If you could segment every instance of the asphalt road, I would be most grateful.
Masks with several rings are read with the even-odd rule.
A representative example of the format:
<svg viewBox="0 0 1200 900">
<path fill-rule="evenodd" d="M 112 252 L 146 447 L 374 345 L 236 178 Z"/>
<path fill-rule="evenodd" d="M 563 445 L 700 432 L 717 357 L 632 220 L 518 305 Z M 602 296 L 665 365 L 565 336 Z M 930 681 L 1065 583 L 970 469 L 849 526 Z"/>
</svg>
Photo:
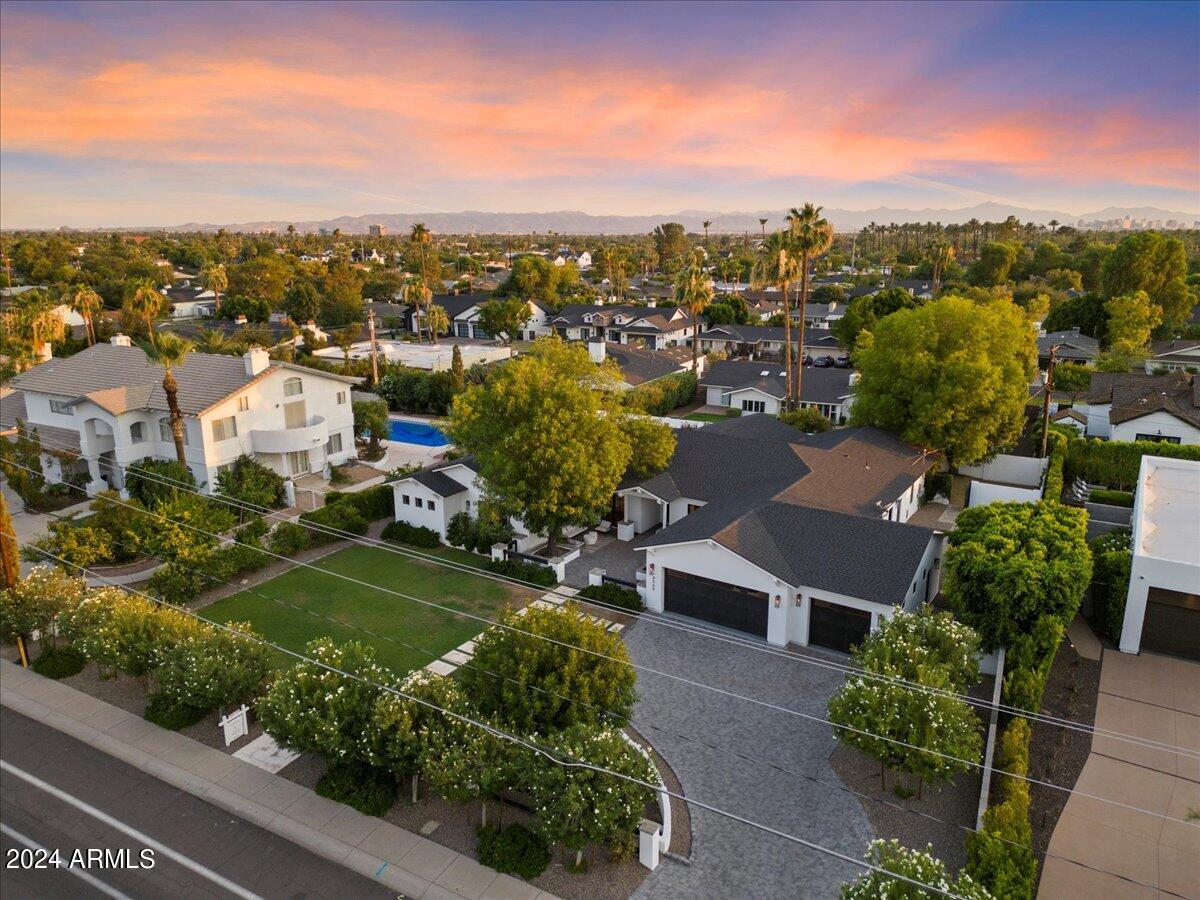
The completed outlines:
<svg viewBox="0 0 1200 900">
<path fill-rule="evenodd" d="M 368 898 L 396 897 L 381 885 L 315 855 L 281 837 L 257 827 L 64 734 L 4 708 L 0 710 L 0 757 L 7 766 L 0 773 L 0 874 L 5 900 L 29 898 L 161 897 Z M 31 842 L 49 851 L 58 850 L 65 865 L 76 850 L 126 850 L 126 857 L 73 872 L 52 868 L 9 867 L 13 862 L 29 864 L 36 854 L 28 851 L 14 859 L 11 851 L 28 850 Z M 65 798 L 31 783 L 9 765 L 69 795 Z M 142 866 L 145 850 L 153 850 L 153 868 Z M 80 808 L 81 802 L 99 811 L 108 821 Z"/>
</svg>

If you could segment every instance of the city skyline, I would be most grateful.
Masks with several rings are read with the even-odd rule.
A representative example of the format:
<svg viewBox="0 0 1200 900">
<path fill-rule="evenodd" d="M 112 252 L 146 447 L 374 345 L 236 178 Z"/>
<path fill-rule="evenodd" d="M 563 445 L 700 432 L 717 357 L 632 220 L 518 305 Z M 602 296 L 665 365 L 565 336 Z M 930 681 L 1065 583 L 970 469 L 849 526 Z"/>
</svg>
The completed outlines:
<svg viewBox="0 0 1200 900">
<path fill-rule="evenodd" d="M 5 227 L 171 225 L 191 221 L 310 220 L 377 212 L 530 211 L 577 209 L 600 215 L 642 215 L 688 209 L 753 210 L 811 198 L 832 207 L 960 208 L 988 202 L 1082 214 L 1110 206 L 1154 206 L 1191 215 L 1200 211 L 1200 127 L 1193 108 L 1200 81 L 1200 4 L 763 5 L 730 7 L 581 4 L 569 9 L 539 4 L 342 6 L 187 4 L 151 6 L 3 3 L 0 222 Z"/>
</svg>

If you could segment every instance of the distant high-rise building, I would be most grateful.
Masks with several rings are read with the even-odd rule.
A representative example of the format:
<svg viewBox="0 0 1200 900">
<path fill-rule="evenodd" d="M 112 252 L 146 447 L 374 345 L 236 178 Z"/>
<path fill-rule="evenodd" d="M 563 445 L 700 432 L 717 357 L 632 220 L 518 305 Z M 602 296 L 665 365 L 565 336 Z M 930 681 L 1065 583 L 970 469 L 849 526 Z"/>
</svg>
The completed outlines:
<svg viewBox="0 0 1200 900">
<path fill-rule="evenodd" d="M 381 224 L 373 224 L 368 226 L 369 236 L 377 238 L 386 235 L 386 227 Z"/>
</svg>

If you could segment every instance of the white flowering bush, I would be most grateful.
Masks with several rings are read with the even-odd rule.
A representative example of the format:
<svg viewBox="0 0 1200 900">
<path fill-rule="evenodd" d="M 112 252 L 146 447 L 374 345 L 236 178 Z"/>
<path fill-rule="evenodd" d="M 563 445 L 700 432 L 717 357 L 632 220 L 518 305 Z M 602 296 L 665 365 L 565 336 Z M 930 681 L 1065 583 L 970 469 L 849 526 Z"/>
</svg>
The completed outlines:
<svg viewBox="0 0 1200 900">
<path fill-rule="evenodd" d="M 153 667 L 156 653 L 200 632 L 209 627 L 171 607 L 157 605 L 138 596 L 126 593 L 116 588 L 102 588 L 92 592 L 72 610 L 64 612 L 61 617 L 64 633 L 71 637 L 74 647 L 99 665 L 122 671 L 134 677 L 143 676 Z"/>
<path fill-rule="evenodd" d="M 271 650 L 253 638 L 255 634 L 249 623 L 231 623 L 227 626 L 240 634 L 213 627 L 206 627 L 169 646 L 158 647 L 153 654 L 154 673 L 160 692 L 174 704 L 204 710 L 231 705 L 256 697 L 272 668 Z"/>
<path fill-rule="evenodd" d="M 529 784 L 540 831 L 550 843 L 560 842 L 576 853 L 576 865 L 581 864 L 583 848 L 590 843 L 605 843 L 626 849 L 633 842 L 647 804 L 655 799 L 651 789 L 593 769 L 560 765 L 541 756 L 532 756 Z M 659 775 L 648 759 L 613 729 L 600 730 L 578 725 L 552 735 L 545 741 L 560 759 L 586 762 L 655 785 L 660 784 Z"/>
<path fill-rule="evenodd" d="M 41 632 L 43 644 L 52 631 L 59 617 L 66 610 L 71 610 L 81 602 L 87 590 L 85 579 L 70 576 L 58 567 L 43 565 L 34 568 L 27 577 L 18 580 L 11 588 L 0 591 L 0 632 L 27 637 L 36 632 Z"/>
<path fill-rule="evenodd" d="M 935 681 L 943 683 L 948 690 L 959 693 L 973 685 L 979 678 L 978 661 L 981 639 L 973 629 L 955 620 L 949 612 L 934 613 L 931 606 L 925 605 L 913 613 L 899 612 L 889 619 L 883 619 L 878 629 L 866 638 L 855 654 L 856 661 L 864 669 L 874 673 L 911 681 Z"/>
<path fill-rule="evenodd" d="M 968 900 L 994 900 L 993 895 L 964 872 L 953 879 L 943 862 L 933 856 L 931 844 L 924 851 L 904 848 L 898 840 L 874 840 L 868 847 L 865 857 L 869 862 L 894 875 L 868 870 L 853 882 L 843 885 L 840 894 L 841 900 L 912 900 L 916 898 L 943 897 L 947 894 Z M 920 887 L 892 876 L 901 875 L 927 886 L 933 890 Z"/>
<path fill-rule="evenodd" d="M 308 643 L 305 655 L 317 662 L 302 662 L 280 674 L 258 703 L 257 710 L 264 729 L 282 745 L 298 751 L 318 753 L 330 760 L 362 760 L 359 740 L 370 725 L 381 690 L 377 685 L 389 685 L 394 680 L 390 672 L 376 663 L 374 649 L 358 642 L 338 644 L 328 638 L 321 638 Z"/>
</svg>

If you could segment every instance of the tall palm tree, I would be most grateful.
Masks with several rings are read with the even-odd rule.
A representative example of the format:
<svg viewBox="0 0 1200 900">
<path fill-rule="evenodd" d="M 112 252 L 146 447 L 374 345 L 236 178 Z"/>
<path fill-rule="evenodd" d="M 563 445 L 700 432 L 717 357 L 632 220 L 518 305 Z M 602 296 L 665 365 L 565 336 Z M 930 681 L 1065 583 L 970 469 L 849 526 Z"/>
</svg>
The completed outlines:
<svg viewBox="0 0 1200 900">
<path fill-rule="evenodd" d="M 932 273 L 932 294 L 936 298 L 940 289 L 944 269 L 954 258 L 955 254 L 953 246 L 944 239 L 938 238 L 928 248 L 927 257 L 931 265 Z"/>
<path fill-rule="evenodd" d="M 438 334 L 449 330 L 450 320 L 447 312 L 441 305 L 431 304 L 429 308 L 426 320 L 429 330 L 431 344 L 438 344 Z"/>
<path fill-rule="evenodd" d="M 428 303 L 432 296 L 432 286 L 427 264 L 432 235 L 424 223 L 416 223 L 411 227 L 410 236 L 410 242 L 418 258 L 418 267 L 420 280 L 427 290 L 428 298 L 423 297 L 418 299 L 419 305 L 423 299 Z M 434 342 L 433 336 L 430 332 L 430 343 Z"/>
<path fill-rule="evenodd" d="M 162 385 L 167 400 L 171 428 L 178 462 L 186 467 L 184 424 L 178 401 L 178 386 L 174 373 L 174 369 L 183 365 L 188 355 L 195 347 L 192 343 L 172 332 L 164 332 L 156 336 L 152 334 L 151 339 L 140 344 L 150 363 L 162 366 L 164 373 Z"/>
<path fill-rule="evenodd" d="M 811 261 L 828 251 L 833 242 L 834 228 L 821 214 L 823 208 L 807 202 L 801 209 L 792 208 L 788 216 L 794 249 L 799 254 L 801 262 L 799 310 L 800 345 L 793 388 L 794 392 L 792 399 L 793 406 L 799 404 L 802 376 L 802 363 L 804 351 L 803 339 L 805 324 L 805 312 L 809 290 L 809 271 Z"/>
<path fill-rule="evenodd" d="M 777 286 L 783 299 L 785 336 L 784 354 L 787 395 L 791 397 L 792 371 L 792 350 L 790 305 L 788 295 L 790 286 L 799 277 L 800 259 L 794 251 L 790 233 L 786 231 L 774 232 L 764 243 L 764 254 L 754 265 L 751 276 L 752 287 L 757 290 L 768 285 Z"/>
<path fill-rule="evenodd" d="M 762 238 L 765 245 L 766 239 L 765 226 L 769 220 L 764 217 L 760 217 L 759 220 L 762 231 Z"/>
<path fill-rule="evenodd" d="M 709 244 L 709 229 L 712 224 L 711 220 L 703 220 L 702 227 L 704 231 L 705 239 L 704 241 L 705 245 L 706 250 Z"/>
<path fill-rule="evenodd" d="M 89 346 L 95 345 L 96 338 L 93 317 L 103 306 L 103 301 L 97 292 L 87 285 L 79 285 L 68 291 L 62 298 L 64 302 L 84 320 L 87 342 Z"/>
<path fill-rule="evenodd" d="M 221 293 L 227 289 L 228 285 L 227 273 L 223 264 L 212 262 L 205 264 L 201 272 L 202 283 L 206 289 L 213 291 L 215 298 L 215 305 L 216 313 L 220 314 L 221 302 Z"/>
<path fill-rule="evenodd" d="M 699 316 L 712 301 L 713 293 L 711 281 L 704 267 L 703 253 L 698 248 L 693 251 L 691 263 L 679 272 L 676 280 L 674 296 L 679 306 L 687 309 L 692 319 L 692 347 L 693 371 L 698 371 L 699 341 Z"/>
<path fill-rule="evenodd" d="M 125 300 L 122 311 L 124 328 L 132 331 L 134 325 L 144 327 L 146 334 L 152 337 L 154 317 L 167 313 L 169 305 L 167 298 L 148 282 L 144 282 Z"/>
</svg>

